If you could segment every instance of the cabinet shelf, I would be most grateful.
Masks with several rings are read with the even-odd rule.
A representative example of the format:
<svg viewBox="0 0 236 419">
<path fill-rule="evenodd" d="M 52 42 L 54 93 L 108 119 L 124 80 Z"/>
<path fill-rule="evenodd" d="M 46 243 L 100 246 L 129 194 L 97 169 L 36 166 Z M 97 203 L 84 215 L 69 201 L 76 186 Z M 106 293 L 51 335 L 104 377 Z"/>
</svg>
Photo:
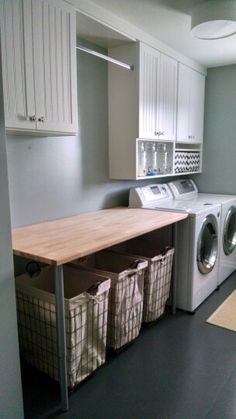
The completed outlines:
<svg viewBox="0 0 236 419">
<path fill-rule="evenodd" d="M 191 171 L 187 172 L 189 171 L 184 172 L 174 173 L 174 176 L 181 176 L 185 175 L 200 174 L 201 172 L 201 170 L 197 170 L 199 171 L 193 171 L 189 172 Z"/>
<path fill-rule="evenodd" d="M 139 176 L 135 179 L 140 180 L 144 180 L 158 178 L 170 177 L 174 175 L 173 171 L 172 173 L 164 174 L 155 175 L 140 177 L 142 176 Z"/>
<path fill-rule="evenodd" d="M 175 148 L 176 153 L 177 152 L 182 152 L 180 151 L 186 152 L 190 151 L 191 152 L 199 151 L 199 147 L 198 149 L 194 148 Z"/>
</svg>

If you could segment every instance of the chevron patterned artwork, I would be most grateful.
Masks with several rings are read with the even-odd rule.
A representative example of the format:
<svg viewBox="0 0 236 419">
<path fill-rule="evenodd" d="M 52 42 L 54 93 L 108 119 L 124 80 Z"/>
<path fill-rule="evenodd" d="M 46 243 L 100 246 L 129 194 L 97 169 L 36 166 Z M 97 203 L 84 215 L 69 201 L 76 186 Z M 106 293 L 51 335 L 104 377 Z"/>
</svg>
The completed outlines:
<svg viewBox="0 0 236 419">
<path fill-rule="evenodd" d="M 178 151 L 174 153 L 176 154 L 175 155 L 174 172 L 177 173 L 194 172 L 198 172 L 200 169 L 200 151 Z"/>
</svg>

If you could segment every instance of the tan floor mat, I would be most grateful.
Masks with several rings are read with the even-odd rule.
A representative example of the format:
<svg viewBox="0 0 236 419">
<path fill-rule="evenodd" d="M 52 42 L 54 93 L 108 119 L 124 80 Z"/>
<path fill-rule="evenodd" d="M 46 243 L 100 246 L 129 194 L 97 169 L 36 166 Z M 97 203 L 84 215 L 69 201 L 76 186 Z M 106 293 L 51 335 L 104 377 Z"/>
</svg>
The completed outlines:
<svg viewBox="0 0 236 419">
<path fill-rule="evenodd" d="M 236 290 L 229 295 L 229 296 L 216 310 L 207 320 L 207 324 L 208 323 L 221 327 L 234 331 L 236 331 Z"/>
</svg>

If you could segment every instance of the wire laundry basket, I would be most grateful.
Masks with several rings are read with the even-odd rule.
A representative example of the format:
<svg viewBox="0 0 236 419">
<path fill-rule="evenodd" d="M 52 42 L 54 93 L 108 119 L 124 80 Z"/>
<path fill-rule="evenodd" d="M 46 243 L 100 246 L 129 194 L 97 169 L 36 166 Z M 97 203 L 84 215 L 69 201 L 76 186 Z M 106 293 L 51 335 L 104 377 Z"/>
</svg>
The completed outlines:
<svg viewBox="0 0 236 419">
<path fill-rule="evenodd" d="M 170 295 L 173 259 L 174 255 L 174 248 L 167 246 L 162 249 L 159 249 L 148 242 L 148 244 L 141 240 L 137 240 L 133 239 L 123 244 L 123 247 L 115 246 L 110 249 L 113 252 L 129 255 L 136 258 L 141 258 L 147 261 L 147 266 L 145 270 L 144 283 L 144 292 L 143 311 L 142 322 L 149 322 L 157 320 L 164 312 L 166 303 Z"/>
<path fill-rule="evenodd" d="M 108 300 L 110 285 L 110 278 L 64 266 L 65 319 L 66 323 L 66 339 L 67 357 L 68 387 L 73 388 L 105 362 L 106 351 Z M 59 373 L 57 343 L 55 295 L 53 271 L 52 267 L 45 267 L 37 277 L 30 277 L 27 273 L 16 277 L 16 289 L 18 322 L 20 347 L 24 357 L 30 364 L 59 381 Z"/>
<path fill-rule="evenodd" d="M 106 250 L 104 250 L 85 257 L 78 260 L 73 266 L 77 265 L 92 272 L 107 276 L 111 279 L 111 287 L 109 297 L 108 319 L 107 346 L 113 349 L 118 349 L 135 339 L 139 334 L 141 328 L 143 308 L 143 297 L 144 273 L 148 262 L 140 258 L 133 258 L 132 256 L 115 254 Z"/>
</svg>

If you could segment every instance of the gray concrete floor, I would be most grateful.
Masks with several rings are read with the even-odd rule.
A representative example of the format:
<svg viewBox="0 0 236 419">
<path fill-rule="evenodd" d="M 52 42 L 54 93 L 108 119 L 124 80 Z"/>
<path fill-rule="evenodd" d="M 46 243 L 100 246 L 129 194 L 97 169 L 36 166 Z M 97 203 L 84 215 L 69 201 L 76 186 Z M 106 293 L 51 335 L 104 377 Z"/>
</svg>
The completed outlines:
<svg viewBox="0 0 236 419">
<path fill-rule="evenodd" d="M 67 413 L 60 413 L 59 386 L 54 381 L 32 368 L 25 365 L 22 366 L 25 413 L 25 419 L 59 418 L 92 419 L 231 419 L 236 418 L 236 333 L 222 328 L 207 324 L 206 320 L 219 305 L 236 287 L 236 274 L 234 274 L 197 309 L 195 314 L 191 315 L 180 311 L 174 316 L 168 313 L 162 319 L 152 326 L 143 328 L 139 336 L 134 343 L 122 352 L 108 357 L 107 362 L 88 379 L 79 386 L 69 397 L 70 409 Z"/>
</svg>

